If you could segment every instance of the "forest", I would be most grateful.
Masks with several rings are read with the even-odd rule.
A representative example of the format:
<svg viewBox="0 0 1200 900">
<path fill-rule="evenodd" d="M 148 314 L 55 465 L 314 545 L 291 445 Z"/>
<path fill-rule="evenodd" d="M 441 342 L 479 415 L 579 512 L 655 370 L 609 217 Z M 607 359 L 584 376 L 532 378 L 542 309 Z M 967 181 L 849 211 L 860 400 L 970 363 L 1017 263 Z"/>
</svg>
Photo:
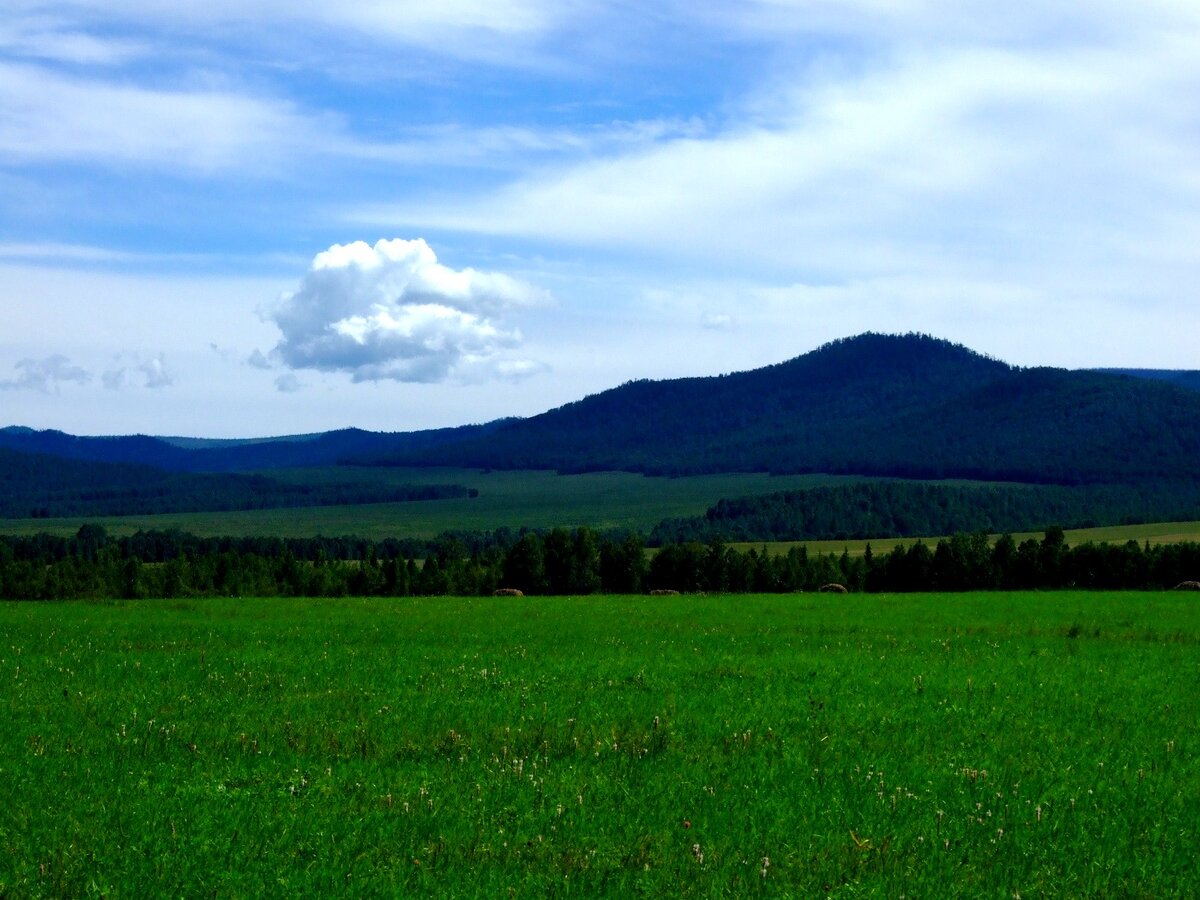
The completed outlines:
<svg viewBox="0 0 1200 900">
<path fill-rule="evenodd" d="M 423 560 L 410 555 L 416 546 L 359 539 L 202 539 L 176 532 L 142 533 L 114 540 L 100 526 L 86 525 L 73 537 L 0 537 L 0 597 L 13 600 L 94 599 L 134 599 L 151 597 L 488 595 L 503 587 L 529 594 L 578 595 L 653 591 L 787 593 L 839 585 L 851 592 L 892 592 L 1041 589 L 1166 589 L 1200 577 L 1200 544 L 1066 544 L 1062 528 L 1049 528 L 1041 539 L 1015 540 L 1006 534 L 993 543 L 985 533 L 959 534 L 930 546 L 921 542 L 880 555 L 810 554 L 805 547 L 793 547 L 785 554 L 731 548 L 720 541 L 667 544 L 650 556 L 639 534 L 600 534 L 587 528 L 495 533 L 478 536 L 473 546 L 451 533 L 431 543 Z"/>
<path fill-rule="evenodd" d="M 945 535 L 980 530 L 991 533 L 1040 531 L 1056 523 L 1066 528 L 1085 528 L 1103 524 L 1133 524 L 1200 519 L 1200 482 L 1072 486 L 997 484 L 946 484 L 922 482 L 882 481 L 827 486 L 719 501 L 702 516 L 663 520 L 649 535 L 649 544 L 720 540 L 732 542 L 761 541 L 834 540 Z"/>
<path fill-rule="evenodd" d="M 373 485 L 366 482 L 301 484 L 285 482 L 262 475 L 177 473 L 150 466 L 128 463 L 99 463 L 0 449 L 0 518 L 37 518 L 283 508 L 463 498 L 476 495 L 471 489 L 456 484 L 410 485 Z"/>
</svg>

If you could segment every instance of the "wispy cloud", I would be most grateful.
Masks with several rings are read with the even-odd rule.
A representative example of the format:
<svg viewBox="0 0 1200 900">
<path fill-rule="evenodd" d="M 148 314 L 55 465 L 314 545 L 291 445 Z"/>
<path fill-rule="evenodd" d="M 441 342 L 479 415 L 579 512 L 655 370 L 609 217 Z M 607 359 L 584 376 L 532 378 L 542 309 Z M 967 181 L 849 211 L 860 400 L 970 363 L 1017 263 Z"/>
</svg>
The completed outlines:
<svg viewBox="0 0 1200 900">
<path fill-rule="evenodd" d="M 321 143 L 314 135 L 323 131 L 319 119 L 303 115 L 291 102 L 260 98 L 226 88 L 196 86 L 165 89 L 138 86 L 121 81 L 70 76 L 48 68 L 24 64 L 0 63 L 0 163 L 17 164 L 72 162 L 145 166 L 182 173 L 215 173 L 230 170 L 268 172 L 291 147 Z"/>
<path fill-rule="evenodd" d="M 275 388 L 278 392 L 285 393 L 293 393 L 301 391 L 304 387 L 296 375 L 288 373 L 276 378 L 274 382 Z"/>
<path fill-rule="evenodd" d="M 33 390 L 45 393 L 56 392 L 62 384 L 86 384 L 93 378 L 88 371 L 71 363 L 68 357 L 60 354 L 56 354 L 41 358 L 27 358 L 19 360 L 14 366 L 19 374 L 14 378 L 0 381 L 0 390 Z"/>
<path fill-rule="evenodd" d="M 174 385 L 174 377 L 167 368 L 162 355 L 159 355 L 138 365 L 138 370 L 143 377 L 144 388 L 152 389 L 158 389 Z"/>
<path fill-rule="evenodd" d="M 166 365 L 163 354 L 159 354 L 147 360 L 141 360 L 139 353 L 120 354 L 117 360 L 132 358 L 132 362 L 125 365 L 116 364 L 102 373 L 101 382 L 106 389 L 117 391 L 135 386 L 147 389 L 154 390 L 172 386 L 176 381 Z"/>
<path fill-rule="evenodd" d="M 32 16 L 27 18 L 8 18 L 0 24 L 0 48 L 7 56 L 83 66 L 99 66 L 104 67 L 121 65 L 147 53 L 148 49 L 144 44 L 125 39 L 98 36 L 63 24 L 60 20 L 48 17 Z"/>
<path fill-rule="evenodd" d="M 1196 16 L 1182 11 L 1178 28 L 1103 37 L 1090 45 L 1045 47 L 1035 35 L 1026 45 L 991 47 L 945 38 L 926 46 L 890 46 L 856 58 L 856 65 L 796 70 L 765 87 L 724 127 L 699 137 L 676 137 L 572 165 L 542 168 L 492 192 L 450 200 L 361 206 L 348 214 L 350 221 L 389 228 L 421 227 L 510 237 L 620 252 L 636 259 L 701 265 L 714 275 L 759 273 L 767 281 L 783 278 L 821 282 L 926 271 L 1010 272 L 1015 265 L 1037 279 L 1056 268 L 1083 271 L 1141 270 L 1147 247 L 1180 250 L 1168 263 L 1176 276 L 1195 271 L 1200 261 L 1176 239 L 1181 221 L 1193 233 L 1200 209 L 1200 124 L 1190 112 L 1200 91 L 1200 31 L 1186 27 Z M 766 4 L 779 15 L 797 16 L 828 4 Z M 914 17 L 924 6 L 903 5 Z"/>
<path fill-rule="evenodd" d="M 59 44 L 66 44 L 65 37 L 74 35 L 79 45 L 71 54 L 67 46 L 56 55 L 104 61 L 105 50 L 94 46 L 104 43 L 88 36 L 90 30 L 117 25 L 135 34 L 144 31 L 180 39 L 250 43 L 261 54 L 285 39 L 291 43 L 323 37 L 326 45 L 339 40 L 387 47 L 404 46 L 453 57 L 517 63 L 541 39 L 604 3 L 569 0 L 411 0 L 401 3 L 330 4 L 313 0 L 179 0 L 125 0 L 118 4 L 92 0 L 77 0 L 55 8 Z M 30 0 L 15 0 L 11 14 L 38 22 L 41 4 Z M 321 58 L 305 61 L 320 66 Z M 37 32 L 24 41 L 33 44 Z"/>
</svg>

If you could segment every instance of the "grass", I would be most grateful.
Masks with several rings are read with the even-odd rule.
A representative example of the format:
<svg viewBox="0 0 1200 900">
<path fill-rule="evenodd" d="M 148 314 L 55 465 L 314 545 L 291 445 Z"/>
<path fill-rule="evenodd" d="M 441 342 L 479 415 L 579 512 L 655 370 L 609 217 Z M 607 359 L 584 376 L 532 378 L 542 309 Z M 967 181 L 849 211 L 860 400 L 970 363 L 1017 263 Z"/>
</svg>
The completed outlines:
<svg viewBox="0 0 1200 900">
<path fill-rule="evenodd" d="M 855 476 L 731 474 L 658 479 L 620 471 L 561 476 L 549 471 L 489 471 L 443 468 L 329 467 L 324 468 L 272 470 L 272 478 L 299 483 L 371 481 L 382 484 L 459 484 L 479 490 L 478 498 L 311 508 L 59 519 L 0 519 L 0 534 L 75 534 L 81 525 L 92 521 L 118 537 L 143 530 L 176 528 L 202 536 L 275 536 L 354 535 L 377 539 L 389 537 L 432 538 L 447 530 L 490 530 L 501 527 L 558 527 L 630 528 L 647 532 L 665 518 L 700 515 L 721 498 L 757 495 L 861 480 Z M 1148 540 L 1151 544 L 1200 540 L 1200 521 L 1068 530 L 1068 542 Z M 769 552 L 784 553 L 791 547 L 803 544 L 813 551 L 861 556 L 869 542 L 874 553 L 886 553 L 898 544 L 911 545 L 916 539 L 886 539 L 767 543 Z M 762 541 L 734 546 L 761 548 Z M 1015 535 L 1018 540 L 1041 534 Z"/>
<path fill-rule="evenodd" d="M 1154 545 L 1189 542 L 1200 542 L 1200 522 L 1171 522 L 1069 529 L 1064 532 L 1068 544 L 1074 546 L 1085 542 L 1123 544 L 1130 540 Z M 886 554 L 897 546 L 908 547 L 921 540 L 930 545 L 936 544 L 938 537 L 920 538 L 888 538 L 865 540 L 840 540 L 780 542 L 747 542 L 730 544 L 736 548 L 743 550 L 766 547 L 770 554 L 785 554 L 793 547 L 806 546 L 810 552 L 841 554 L 844 550 L 852 557 L 862 557 L 868 544 L 875 555 Z M 1027 539 L 1041 540 L 1044 532 L 1022 532 L 1011 535 L 1018 544 Z M 992 535 L 993 541 L 1000 535 Z"/>
<path fill-rule="evenodd" d="M 298 537 L 351 534 L 370 538 L 401 537 L 431 538 L 449 529 L 489 530 L 505 526 L 627 528 L 648 531 L 664 518 L 698 515 L 723 497 L 754 495 L 857 480 L 849 476 L 734 474 L 659 479 L 623 472 L 559 475 L 549 471 L 500 471 L 334 467 L 318 469 L 274 470 L 267 474 L 276 479 L 305 483 L 364 480 L 384 484 L 458 484 L 479 489 L 478 498 L 311 508 L 84 518 L 0 520 L 0 534 L 74 534 L 85 521 L 101 524 L 113 535 L 131 534 L 139 530 L 178 528 L 202 536 L 236 535 Z"/>
<path fill-rule="evenodd" d="M 0 683 L 7 716 L 0 746 L 0 896 L 351 894 L 467 896 L 663 895 L 678 896 L 1184 896 L 1200 879 L 1195 849 L 1200 825 L 1200 604 L 1180 594 L 968 594 L 964 595 L 354 600 L 0 604 Z"/>
</svg>

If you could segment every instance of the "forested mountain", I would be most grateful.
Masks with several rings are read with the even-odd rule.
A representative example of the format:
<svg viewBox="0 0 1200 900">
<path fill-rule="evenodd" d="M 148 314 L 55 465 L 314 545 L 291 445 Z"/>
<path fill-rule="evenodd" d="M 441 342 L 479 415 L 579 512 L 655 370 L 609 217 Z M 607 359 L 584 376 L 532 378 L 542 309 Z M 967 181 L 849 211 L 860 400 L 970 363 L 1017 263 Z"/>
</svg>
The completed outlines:
<svg viewBox="0 0 1200 900">
<path fill-rule="evenodd" d="M 503 423 L 483 438 L 471 436 L 440 446 L 435 457 L 413 450 L 390 455 L 386 462 L 506 468 L 553 468 L 563 471 L 622 469 L 662 475 L 741 471 L 850 473 L 915 478 L 966 478 L 1043 483 L 1127 483 L 1194 479 L 1200 452 L 1200 394 L 1160 381 L 1100 372 L 1015 368 L 951 343 L 919 335 L 893 336 L 867 334 L 835 342 L 780 365 L 717 377 L 633 382 L 531 418 Z"/>
<path fill-rule="evenodd" d="M 334 465 L 351 458 L 401 452 L 424 452 L 445 442 L 485 434 L 498 423 L 403 433 L 376 433 L 353 428 L 313 435 L 241 441 L 209 441 L 181 438 L 160 438 L 141 435 L 113 437 L 79 437 L 52 430 L 40 431 L 18 427 L 0 428 L 0 447 L 73 459 L 112 463 L 133 463 L 182 472 L 236 472 L 291 467 L 310 467 Z"/>
<path fill-rule="evenodd" d="M 1139 378 L 1166 382 L 1174 385 L 1192 390 L 1200 391 L 1200 371 L 1194 370 L 1138 369 L 1127 369 L 1114 368 L 1095 370 L 1112 374 L 1121 374 Z"/>
<path fill-rule="evenodd" d="M 0 518 L 31 518 L 281 508 L 389 502 L 471 496 L 470 489 L 457 485 L 382 486 L 362 483 L 302 485 L 286 483 L 258 475 L 172 473 L 159 468 L 127 463 L 104 463 L 25 453 L 0 448 Z"/>
<path fill-rule="evenodd" d="M 910 478 L 961 478 L 1059 484 L 1178 482 L 1195 480 L 1200 450 L 1200 395 L 1193 372 L 1119 372 L 1016 368 L 954 344 L 926 336 L 865 334 L 831 343 L 790 361 L 760 369 L 719 376 L 632 382 L 528 419 L 407 433 L 374 433 L 355 429 L 271 439 L 224 441 L 139 436 L 99 438 L 20 428 L 0 428 L 0 447 L 84 460 L 146 464 L 178 472 L 231 472 L 343 463 L 553 469 L 565 472 L 622 470 L 664 475 L 752 471 L 784 473 L 824 472 Z"/>
</svg>

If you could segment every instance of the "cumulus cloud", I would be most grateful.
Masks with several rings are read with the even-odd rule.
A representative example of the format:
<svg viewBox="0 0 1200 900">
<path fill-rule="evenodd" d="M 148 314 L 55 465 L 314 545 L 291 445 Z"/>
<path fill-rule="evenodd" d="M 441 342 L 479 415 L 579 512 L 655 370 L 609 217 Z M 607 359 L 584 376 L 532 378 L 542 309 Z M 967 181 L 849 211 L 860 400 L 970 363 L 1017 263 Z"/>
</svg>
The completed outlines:
<svg viewBox="0 0 1200 900">
<path fill-rule="evenodd" d="M 355 382 L 389 380 L 426 383 L 494 377 L 519 378 L 538 371 L 538 364 L 501 355 L 521 345 L 521 333 L 501 320 L 506 312 L 546 300 L 546 292 L 506 275 L 469 269 L 455 270 L 441 264 L 425 240 L 379 240 L 373 247 L 364 242 L 336 245 L 316 256 L 296 292 L 284 296 L 270 316 L 283 335 L 272 353 L 290 368 L 349 373 Z"/>
<path fill-rule="evenodd" d="M 303 385 L 295 375 L 290 373 L 282 375 L 275 379 L 274 383 L 277 391 L 284 393 L 294 393 L 300 391 Z"/>
<path fill-rule="evenodd" d="M 91 374 L 82 368 L 71 364 L 69 358 L 60 354 L 54 354 L 40 359 L 26 358 L 19 361 L 13 366 L 19 373 L 14 379 L 0 380 L 0 389 L 11 390 L 35 390 L 47 393 L 58 390 L 59 386 L 64 383 L 86 384 L 91 380 Z"/>
</svg>

